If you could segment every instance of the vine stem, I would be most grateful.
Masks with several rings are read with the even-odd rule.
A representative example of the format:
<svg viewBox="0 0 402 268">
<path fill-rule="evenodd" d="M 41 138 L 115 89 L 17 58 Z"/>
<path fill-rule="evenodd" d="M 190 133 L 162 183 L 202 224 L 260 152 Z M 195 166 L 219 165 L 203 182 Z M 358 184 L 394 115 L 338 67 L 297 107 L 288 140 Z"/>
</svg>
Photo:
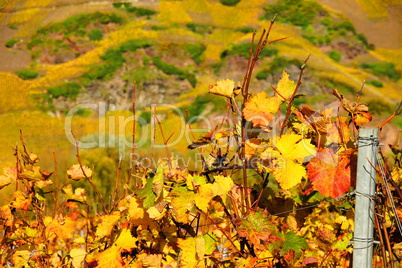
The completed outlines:
<svg viewBox="0 0 402 268">
<path fill-rule="evenodd" d="M 288 37 L 281 38 L 270 42 L 267 41 L 274 23 L 276 19 L 277 13 L 270 23 L 268 30 L 264 29 L 260 37 L 254 52 L 254 44 L 256 32 L 253 33 L 250 47 L 249 52 L 249 56 L 247 66 L 242 85 L 242 94 L 243 98 L 242 109 L 243 110 L 249 98 L 249 87 L 252 75 L 255 65 L 259 58 L 260 53 L 262 52 L 265 46 L 284 39 Z M 242 200 L 245 200 L 245 211 L 247 215 L 251 208 L 251 199 L 248 193 L 247 168 L 249 166 L 248 161 L 246 158 L 246 149 L 245 145 L 246 139 L 246 127 L 247 121 L 242 113 L 241 116 L 241 156 L 243 168 L 243 189 L 241 192 L 241 196 Z"/>
</svg>

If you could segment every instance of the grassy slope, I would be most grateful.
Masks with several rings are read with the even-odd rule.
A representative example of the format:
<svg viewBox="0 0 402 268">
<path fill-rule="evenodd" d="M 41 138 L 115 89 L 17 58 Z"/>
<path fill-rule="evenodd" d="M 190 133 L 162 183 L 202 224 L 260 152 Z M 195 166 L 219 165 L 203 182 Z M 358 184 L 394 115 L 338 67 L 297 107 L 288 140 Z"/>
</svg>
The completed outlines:
<svg viewBox="0 0 402 268">
<path fill-rule="evenodd" d="M 31 81 L 24 81 L 9 73 L 0 73 L 1 77 L 8 82 L 0 84 L 0 91 L 2 101 L 10 99 L 14 100 L 12 107 L 5 102 L 1 107 L 7 107 L 0 116 L 0 127 L 5 130 L 0 139 L 5 145 L 15 144 L 18 138 L 16 130 L 22 128 L 28 137 L 26 140 L 35 152 L 48 155 L 53 151 L 69 151 L 68 155 L 60 157 L 68 159 L 73 153 L 73 149 L 65 138 L 63 127 L 63 119 L 54 118 L 46 114 L 36 112 L 34 106 L 29 104 L 29 93 L 34 93 L 81 74 L 88 66 L 100 62 L 100 56 L 109 48 L 114 47 L 134 37 L 139 39 L 146 38 L 167 42 L 177 40 L 188 40 L 205 44 L 207 48 L 204 57 L 204 63 L 220 61 L 220 54 L 232 43 L 249 40 L 251 35 L 233 31 L 233 29 L 251 25 L 258 28 L 269 26 L 268 21 L 258 21 L 264 1 L 242 1 L 237 8 L 221 6 L 218 2 L 199 1 L 183 1 L 161 2 L 158 16 L 150 20 L 138 20 L 130 23 L 112 33 L 105 39 L 99 42 L 95 49 L 72 61 L 57 65 L 40 65 L 35 67 L 37 71 L 46 72 L 42 77 Z M 292 37 L 274 45 L 280 50 L 280 55 L 286 58 L 304 60 L 309 53 L 313 55 L 309 63 L 311 67 L 321 71 L 319 75 L 349 85 L 357 90 L 360 86 L 361 82 L 369 75 L 363 71 L 344 66 L 335 62 L 306 40 L 299 36 L 298 28 L 285 24 L 278 23 L 274 27 L 272 34 L 272 39 L 288 36 Z M 32 32 L 45 16 L 51 17 L 48 9 L 39 16 L 34 1 L 28 1 L 24 6 L 25 10 L 6 18 L 8 24 L 19 23 L 20 27 L 15 37 L 22 37 Z M 385 82 L 383 89 L 379 90 L 371 86 L 367 86 L 368 95 L 375 98 L 381 96 L 392 101 L 402 97 L 395 82 Z M 206 90 L 207 86 L 217 78 L 204 73 L 198 80 L 199 84 L 195 89 L 180 98 L 182 104 L 189 104 L 193 96 Z M 378 48 L 371 54 L 379 59 L 394 62 L 400 71 L 401 63 L 396 58 L 402 54 L 400 50 L 393 51 Z M 76 135 L 80 137 L 91 133 L 97 129 L 97 122 L 88 118 L 75 123 Z M 210 34 L 206 36 L 192 32 L 181 25 L 189 22 L 202 24 L 209 23 L 217 28 Z M 167 137 L 174 131 L 174 139 L 179 133 L 175 127 L 179 122 L 179 118 L 172 116 L 164 123 Z M 2 165 L 9 165 L 13 163 L 8 146 L 0 146 L 0 152 Z M 167 29 L 156 31 L 142 29 L 148 24 L 155 24 L 167 27 Z M 188 142 L 184 139 L 179 142 L 177 148 L 183 152 Z M 50 5 L 55 2 L 50 0 L 42 3 L 42 6 Z M 24 116 L 23 111 L 30 111 L 31 117 Z M 51 157 L 47 157 L 47 165 L 50 166 L 52 162 Z M 221 74 L 222 78 L 226 78 L 227 74 Z"/>
</svg>

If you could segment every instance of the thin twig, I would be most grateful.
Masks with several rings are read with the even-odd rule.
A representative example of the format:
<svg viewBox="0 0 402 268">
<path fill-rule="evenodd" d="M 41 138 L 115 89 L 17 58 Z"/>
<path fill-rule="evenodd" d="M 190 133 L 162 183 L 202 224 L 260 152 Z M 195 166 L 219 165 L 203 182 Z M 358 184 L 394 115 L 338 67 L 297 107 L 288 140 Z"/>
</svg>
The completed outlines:
<svg viewBox="0 0 402 268">
<path fill-rule="evenodd" d="M 382 123 L 378 126 L 378 130 L 379 128 L 381 131 L 384 126 L 386 124 L 394 117 L 397 115 L 400 115 L 402 111 L 402 101 L 401 101 L 398 106 L 394 113 L 389 117 Z"/>
<path fill-rule="evenodd" d="M 168 140 L 166 139 L 165 138 L 164 132 L 162 126 L 162 125 L 156 114 L 155 109 L 153 115 L 159 127 L 162 137 L 165 148 L 166 153 L 168 158 L 168 164 L 171 170 L 172 166 L 172 161 L 170 152 L 167 145 Z M 172 133 L 169 138 L 170 139 L 171 137 L 174 133 Z"/>
</svg>

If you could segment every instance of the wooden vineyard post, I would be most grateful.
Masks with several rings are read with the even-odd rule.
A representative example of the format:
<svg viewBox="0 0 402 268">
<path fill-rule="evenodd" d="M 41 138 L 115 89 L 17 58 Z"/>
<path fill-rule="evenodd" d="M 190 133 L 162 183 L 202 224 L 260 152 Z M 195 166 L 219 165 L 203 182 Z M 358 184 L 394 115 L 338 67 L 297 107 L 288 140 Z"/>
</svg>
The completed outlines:
<svg viewBox="0 0 402 268">
<path fill-rule="evenodd" d="M 356 192 L 355 217 L 355 225 L 353 243 L 354 241 L 353 262 L 353 268 L 371 268 L 373 255 L 374 233 L 373 229 L 374 223 L 374 203 L 376 184 L 376 172 L 375 167 L 377 160 L 377 154 L 379 142 L 378 135 L 378 129 L 360 129 L 358 141 L 358 158 L 357 169 Z"/>
</svg>

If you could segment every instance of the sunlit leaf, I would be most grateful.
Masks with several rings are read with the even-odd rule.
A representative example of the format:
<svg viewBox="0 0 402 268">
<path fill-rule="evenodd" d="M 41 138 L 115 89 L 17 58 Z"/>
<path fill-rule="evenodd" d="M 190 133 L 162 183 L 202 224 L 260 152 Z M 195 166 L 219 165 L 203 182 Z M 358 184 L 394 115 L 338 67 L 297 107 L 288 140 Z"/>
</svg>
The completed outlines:
<svg viewBox="0 0 402 268">
<path fill-rule="evenodd" d="M 70 250 L 70 253 L 69 253 L 72 259 L 72 264 L 74 268 L 79 268 L 84 266 L 82 265 L 86 255 L 86 251 L 80 248 L 74 248 Z"/>
<path fill-rule="evenodd" d="M 261 154 L 261 158 L 270 161 L 273 174 L 280 185 L 282 189 L 286 190 L 291 188 L 301 182 L 302 178 L 306 175 L 306 170 L 302 164 L 305 158 L 310 155 L 315 154 L 316 150 L 312 144 L 310 139 L 305 139 L 300 135 L 290 133 L 283 135 L 280 137 L 276 136 L 273 140 L 273 147 L 269 147 Z"/>
<path fill-rule="evenodd" d="M 25 267 L 29 267 L 28 263 L 31 255 L 32 253 L 32 249 L 27 245 L 23 245 L 18 248 L 12 256 L 12 261 L 14 265 L 14 267 L 22 268 Z"/>
<path fill-rule="evenodd" d="M 229 79 L 225 79 L 227 80 L 222 80 L 217 82 L 213 85 L 210 85 L 209 88 L 209 93 L 222 96 L 229 98 L 233 97 L 234 96 L 233 92 L 235 87 L 234 85 L 234 81 Z"/>
<path fill-rule="evenodd" d="M 273 161 L 275 165 L 277 162 L 277 166 L 273 171 L 273 175 L 280 185 L 282 189 L 286 190 L 291 188 L 301 182 L 302 178 L 306 176 L 306 169 L 301 165 L 289 159 L 285 159 L 285 162 L 280 162 L 276 160 Z"/>
<path fill-rule="evenodd" d="M 207 212 L 209 205 L 209 203 L 212 199 L 214 197 L 212 189 L 211 190 L 212 185 L 210 184 L 203 184 L 205 185 L 200 185 L 195 199 L 195 203 L 198 208 L 202 211 Z"/>
<path fill-rule="evenodd" d="M 197 265 L 198 261 L 196 258 L 196 238 L 189 237 L 185 239 L 179 239 L 178 242 L 178 247 L 181 249 L 180 254 L 180 267 L 186 267 L 190 268 L 198 266 Z"/>
<path fill-rule="evenodd" d="M 100 216 L 101 222 L 102 223 L 98 224 L 96 231 L 96 235 L 98 238 L 99 239 L 110 235 L 112 230 L 114 226 L 120 218 L 120 213 L 118 212 L 114 212 L 110 215 L 108 215 Z"/>
<path fill-rule="evenodd" d="M 277 96 L 267 98 L 266 92 L 260 92 L 254 96 L 245 104 L 245 108 L 243 110 L 243 114 L 246 120 L 252 122 L 254 127 L 260 127 L 263 131 L 269 132 L 270 130 L 268 126 L 270 122 L 274 120 L 274 113 L 278 112 L 281 101 Z"/>
<path fill-rule="evenodd" d="M 139 203 L 135 197 L 132 197 L 129 201 L 129 206 L 128 211 L 130 218 L 130 219 L 134 220 L 143 218 L 144 216 L 144 209 L 141 207 L 140 207 Z"/>
<path fill-rule="evenodd" d="M 31 200 L 25 196 L 23 192 L 19 191 L 15 191 L 11 196 L 15 198 L 11 204 L 11 206 L 15 208 L 15 209 L 28 210 L 31 203 Z"/>
<path fill-rule="evenodd" d="M 212 185 L 211 187 L 212 191 L 215 196 L 220 196 L 225 204 L 226 204 L 227 195 L 234 185 L 234 183 L 231 177 L 228 176 L 224 177 L 226 176 L 216 175 L 218 176 L 214 176 L 215 181 Z"/>
<path fill-rule="evenodd" d="M 71 184 L 67 184 L 69 185 L 65 185 L 61 190 L 63 194 L 68 201 L 75 201 L 81 203 L 85 203 L 87 198 L 85 189 L 81 188 L 76 188 L 73 192 L 73 188 Z"/>
<path fill-rule="evenodd" d="M 102 268 L 109 268 L 113 267 L 114 268 L 118 268 L 123 267 L 124 263 L 124 262 L 121 257 L 121 253 L 120 248 L 114 245 L 111 246 L 97 256 L 98 263 L 97 267 Z"/>
<path fill-rule="evenodd" d="M 324 196 L 336 198 L 348 191 L 355 176 L 355 162 L 356 160 L 354 156 L 351 152 L 338 155 L 331 149 L 326 148 L 318 151 L 316 157 L 310 160 L 310 162 L 307 166 L 308 176 L 313 185 L 313 188 L 318 191 Z"/>
<path fill-rule="evenodd" d="M 120 234 L 118 238 L 115 242 L 115 245 L 119 247 L 124 250 L 129 250 L 136 247 L 137 238 L 133 237 L 130 230 L 128 229 L 122 229 Z"/>
<path fill-rule="evenodd" d="M 177 187 L 172 190 L 170 194 L 172 197 L 171 205 L 174 213 L 176 217 L 176 220 L 184 223 L 188 223 L 189 221 L 189 216 L 190 212 L 193 208 L 195 203 L 196 194 L 192 191 L 188 191 L 186 187 Z"/>
<path fill-rule="evenodd" d="M 295 89 L 296 88 L 296 84 L 291 80 L 289 80 L 289 76 L 284 70 L 283 72 L 280 80 L 278 83 L 276 90 L 281 96 L 287 100 L 288 98 L 292 96 Z"/>
</svg>

